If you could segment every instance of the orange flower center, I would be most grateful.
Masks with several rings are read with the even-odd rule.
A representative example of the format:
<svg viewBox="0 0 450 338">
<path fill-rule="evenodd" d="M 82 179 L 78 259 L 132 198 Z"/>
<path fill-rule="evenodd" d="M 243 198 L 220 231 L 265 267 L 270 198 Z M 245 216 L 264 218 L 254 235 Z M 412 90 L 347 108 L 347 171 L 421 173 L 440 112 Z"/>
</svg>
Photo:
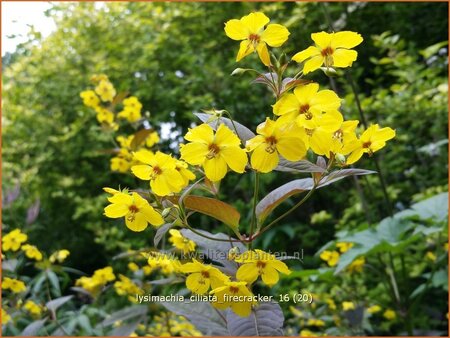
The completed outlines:
<svg viewBox="0 0 450 338">
<path fill-rule="evenodd" d="M 310 108 L 309 104 L 304 104 L 306 105 L 301 105 L 299 108 L 299 112 L 300 114 L 304 114 L 306 119 L 308 120 L 312 119 L 312 115 L 310 111 L 309 110 Z"/>
<path fill-rule="evenodd" d="M 369 142 L 364 142 L 362 145 L 363 148 L 370 148 L 371 144 L 371 141 L 367 141 Z"/>
<path fill-rule="evenodd" d="M 250 34 L 248 39 L 253 43 L 259 43 L 260 40 L 260 36 L 256 34 Z"/>
<path fill-rule="evenodd" d="M 209 151 L 207 155 L 206 156 L 207 159 L 212 159 L 216 157 L 220 151 L 220 149 L 217 145 L 213 143 L 214 144 L 210 144 L 208 148 Z"/>
<path fill-rule="evenodd" d="M 230 293 L 237 294 L 239 292 L 239 288 L 234 286 L 230 286 L 229 289 Z"/>
<path fill-rule="evenodd" d="M 210 276 L 209 272 L 207 271 L 202 271 L 201 274 L 203 278 L 209 278 Z"/>
<path fill-rule="evenodd" d="M 162 174 L 162 169 L 157 166 L 153 166 L 152 168 L 152 172 L 150 176 L 150 180 L 152 180 L 156 179 L 158 175 Z"/>
<path fill-rule="evenodd" d="M 262 269 L 265 268 L 266 264 L 266 263 L 261 261 L 257 261 L 256 265 L 258 269 Z"/>
<path fill-rule="evenodd" d="M 335 133 L 334 131 L 333 137 L 336 139 L 342 140 L 343 136 L 343 131 L 341 129 L 337 130 Z"/>
<path fill-rule="evenodd" d="M 131 222 L 133 222 L 134 221 L 136 216 L 135 215 L 139 210 L 136 205 L 130 205 L 129 208 L 129 214 L 127 216 L 127 220 Z"/>
<path fill-rule="evenodd" d="M 266 146 L 265 151 L 269 153 L 270 154 L 274 153 L 276 150 L 276 145 L 277 141 L 275 137 L 273 136 L 268 136 L 270 137 L 266 137 L 265 142 L 266 142 Z"/>
<path fill-rule="evenodd" d="M 334 52 L 334 51 L 329 45 L 328 47 L 324 49 L 321 51 L 321 55 L 326 59 L 324 60 L 325 66 L 329 67 L 333 66 L 333 59 L 332 55 Z"/>
</svg>

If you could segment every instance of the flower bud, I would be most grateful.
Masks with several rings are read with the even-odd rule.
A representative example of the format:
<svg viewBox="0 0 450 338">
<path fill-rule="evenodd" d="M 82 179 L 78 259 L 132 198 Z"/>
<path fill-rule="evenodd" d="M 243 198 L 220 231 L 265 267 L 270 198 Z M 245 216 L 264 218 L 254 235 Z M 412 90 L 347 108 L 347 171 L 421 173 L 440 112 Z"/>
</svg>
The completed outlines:
<svg viewBox="0 0 450 338">
<path fill-rule="evenodd" d="M 337 77 L 338 75 L 335 69 L 330 67 L 321 67 L 320 69 L 323 71 L 326 76 L 331 77 Z"/>
</svg>

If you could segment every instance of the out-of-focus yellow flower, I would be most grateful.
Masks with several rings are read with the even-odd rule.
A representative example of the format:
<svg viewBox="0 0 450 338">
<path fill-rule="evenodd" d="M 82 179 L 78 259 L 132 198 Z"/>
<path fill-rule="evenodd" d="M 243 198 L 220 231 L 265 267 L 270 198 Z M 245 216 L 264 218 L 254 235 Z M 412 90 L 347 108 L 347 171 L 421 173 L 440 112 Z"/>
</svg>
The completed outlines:
<svg viewBox="0 0 450 338">
<path fill-rule="evenodd" d="M 219 287 L 209 292 L 217 297 L 217 301 L 212 303 L 213 306 L 219 309 L 223 310 L 229 307 L 237 314 L 243 317 L 247 317 L 251 312 L 252 305 L 255 305 L 256 303 L 251 292 L 247 287 L 247 283 L 243 281 L 236 282 L 232 282 L 226 281 L 224 286 Z"/>
<path fill-rule="evenodd" d="M 333 299 L 329 298 L 328 298 L 324 300 L 327 302 L 325 303 L 327 303 L 330 310 L 336 310 L 336 308 L 337 308 L 335 303 Z"/>
<path fill-rule="evenodd" d="M 160 214 L 152 208 L 148 202 L 137 193 L 133 192 L 132 195 L 121 192 L 119 192 L 108 198 L 108 200 L 111 204 L 104 208 L 104 213 L 107 217 L 116 218 L 125 217 L 126 226 L 131 230 L 137 232 L 145 230 L 149 223 L 154 226 L 159 226 L 163 224 L 164 220 Z"/>
<path fill-rule="evenodd" d="M 312 319 L 312 318 L 308 320 L 307 323 L 308 326 L 314 326 L 321 327 L 325 326 L 325 322 L 323 320 L 317 319 Z"/>
<path fill-rule="evenodd" d="M 265 173 L 269 172 L 276 168 L 279 162 L 279 154 L 288 160 L 293 161 L 298 161 L 306 155 L 306 148 L 299 129 L 295 124 L 289 123 L 281 123 L 280 120 L 274 121 L 268 118 L 256 128 L 258 135 L 247 141 L 246 146 L 247 151 L 252 151 L 251 160 L 252 168 L 260 172 Z"/>
<path fill-rule="evenodd" d="M 197 294 L 205 294 L 211 286 L 211 289 L 215 289 L 224 285 L 225 282 L 229 281 L 229 277 L 225 275 L 218 269 L 209 265 L 205 265 L 194 259 L 193 259 L 192 263 L 188 263 L 181 265 L 179 271 L 189 275 L 186 279 L 186 285 L 188 289 Z"/>
<path fill-rule="evenodd" d="M 368 313 L 373 314 L 381 311 L 383 309 L 378 305 L 374 305 L 370 306 L 367 310 Z"/>
<path fill-rule="evenodd" d="M 51 263 L 55 263 L 56 261 L 59 263 L 63 263 L 68 256 L 70 255 L 70 251 L 66 249 L 61 249 L 63 250 L 59 250 L 53 253 L 52 254 L 49 259 Z M 106 189 L 111 189 L 109 188 L 103 188 Z"/>
<path fill-rule="evenodd" d="M 302 311 L 298 309 L 293 306 L 290 306 L 289 309 L 293 315 L 300 318 L 303 317 L 303 313 Z"/>
<path fill-rule="evenodd" d="M 396 131 L 388 127 L 380 128 L 378 124 L 374 124 L 364 131 L 360 138 L 355 140 L 351 142 L 343 148 L 343 154 L 350 154 L 346 162 L 348 164 L 354 163 L 360 159 L 364 153 L 368 153 L 370 155 L 384 147 L 387 141 L 395 137 Z"/>
<path fill-rule="evenodd" d="M 302 329 L 300 332 L 299 336 L 302 337 L 315 337 L 319 336 L 318 334 L 311 331 L 307 329 Z"/>
<path fill-rule="evenodd" d="M 285 263 L 279 260 L 273 255 L 257 249 L 253 251 L 247 251 L 235 258 L 235 261 L 242 264 L 237 271 L 236 278 L 239 280 L 245 281 L 251 284 L 256 281 L 259 276 L 261 276 L 263 283 L 271 287 L 277 283 L 279 279 L 279 273 L 289 275 L 291 272 Z"/>
<path fill-rule="evenodd" d="M 361 272 L 363 269 L 365 263 L 365 259 L 364 257 L 360 257 L 352 262 L 346 269 L 347 271 L 352 272 Z"/>
<path fill-rule="evenodd" d="M 146 138 L 146 145 L 148 148 L 152 148 L 155 144 L 159 143 L 160 139 L 160 138 L 157 132 L 155 131 L 151 132 L 153 133 L 148 134 L 150 135 Z"/>
<path fill-rule="evenodd" d="M 37 261 L 41 261 L 43 257 L 41 252 L 36 248 L 38 247 L 28 244 L 26 244 L 21 247 L 22 252 L 23 251 L 24 251 L 26 256 L 31 259 L 35 259 Z"/>
<path fill-rule="evenodd" d="M 107 267 L 100 269 L 96 270 L 93 275 L 92 278 L 96 281 L 101 284 L 105 284 L 116 279 L 115 275 L 114 275 L 112 267 L 108 266 Z"/>
<path fill-rule="evenodd" d="M 92 277 L 83 276 L 76 280 L 75 285 L 81 287 L 86 290 L 94 296 L 98 295 L 97 294 L 100 290 L 102 286 L 99 282 L 93 279 Z"/>
<path fill-rule="evenodd" d="M 286 27 L 278 24 L 269 24 L 264 30 L 264 26 L 268 24 L 270 20 L 266 15 L 261 12 L 254 12 L 241 18 L 240 20 L 236 19 L 229 20 L 225 25 L 225 32 L 227 36 L 236 41 L 244 40 L 240 44 L 240 48 L 236 60 L 237 62 L 246 56 L 256 51 L 264 65 L 269 66 L 271 63 L 267 45 L 274 47 L 279 47 L 287 40 L 290 33 L 289 32 Z"/>
<path fill-rule="evenodd" d="M 360 44 L 363 40 L 360 34 L 349 31 L 345 31 L 333 33 L 327 33 L 322 31 L 322 32 L 311 34 L 311 39 L 315 42 L 316 46 L 311 46 L 304 50 L 296 54 L 291 58 L 298 63 L 308 60 L 304 63 L 303 74 L 306 74 L 320 68 L 323 64 L 326 67 L 334 67 L 343 68 L 350 67 L 357 58 L 357 52 L 351 49 Z"/>
<path fill-rule="evenodd" d="M 168 234 L 172 235 L 169 238 L 169 242 L 173 244 L 174 247 L 180 250 L 185 254 L 195 251 L 196 246 L 195 242 L 184 237 L 178 230 L 174 229 L 170 229 Z"/>
<path fill-rule="evenodd" d="M 2 325 L 6 325 L 10 320 L 11 322 L 11 318 L 10 316 L 7 312 L 7 311 L 2 308 L 1 309 L 1 321 Z"/>
<path fill-rule="evenodd" d="M 93 90 L 88 90 L 80 93 L 80 96 L 83 100 L 83 104 L 88 107 L 92 108 L 96 108 L 100 103 L 100 100 Z"/>
<path fill-rule="evenodd" d="M 132 123 L 138 121 L 142 117 L 141 113 L 142 105 L 139 101 L 136 96 L 131 96 L 131 97 L 124 99 L 123 102 L 124 107 L 122 111 L 118 113 L 118 117 L 121 118 L 127 119 L 128 121 Z"/>
<path fill-rule="evenodd" d="M 349 301 L 345 301 L 343 302 L 342 303 L 342 307 L 344 311 L 354 310 L 355 308 L 355 304 L 353 302 Z"/>
<path fill-rule="evenodd" d="M 15 229 L 2 237 L 2 251 L 5 252 L 10 251 L 8 250 L 14 251 L 18 251 L 21 246 L 24 242 L 26 242 L 28 238 L 26 234 L 22 233 L 20 229 Z"/>
<path fill-rule="evenodd" d="M 134 175 L 140 179 L 150 181 L 150 187 L 155 194 L 159 196 L 164 196 L 178 192 L 183 188 L 184 180 L 180 173 L 176 169 L 176 160 L 169 155 L 163 153 L 159 151 L 152 156 L 151 156 L 149 151 L 145 156 L 140 153 L 134 153 L 134 158 L 145 164 L 136 165 L 132 166 L 131 170 Z"/>
<path fill-rule="evenodd" d="M 115 282 L 114 284 L 114 288 L 117 294 L 121 296 L 131 296 L 128 300 L 135 301 L 136 301 L 136 294 L 140 295 L 144 294 L 144 291 L 130 279 L 127 277 L 121 274 L 119 274 L 119 278 L 120 280 Z"/>
<path fill-rule="evenodd" d="M 354 244 L 349 242 L 338 242 L 337 244 L 336 242 L 336 247 L 339 249 L 340 253 L 344 253 L 348 251 L 349 249 L 353 247 Z"/>
<path fill-rule="evenodd" d="M 159 268 L 163 274 L 169 275 L 170 274 L 180 271 L 181 264 L 178 259 L 170 257 L 164 254 L 158 253 L 154 253 L 154 252 L 149 255 L 147 262 L 149 266 L 153 269 Z"/>
<path fill-rule="evenodd" d="M 433 252 L 429 251 L 428 251 L 425 256 L 426 256 L 427 259 L 433 262 L 435 262 L 437 258 L 435 254 Z"/>
<path fill-rule="evenodd" d="M 396 313 L 395 311 L 391 309 L 388 309 L 384 311 L 383 316 L 386 319 L 391 321 L 396 319 Z"/>
<path fill-rule="evenodd" d="M 327 263 L 330 267 L 334 266 L 338 263 L 340 255 L 339 254 L 337 251 L 331 251 L 325 250 L 320 254 L 320 258 L 325 261 L 327 262 Z"/>
<path fill-rule="evenodd" d="M 246 151 L 240 147 L 241 141 L 226 125 L 222 124 L 218 127 L 216 134 L 208 124 L 202 124 L 192 129 L 190 129 L 184 138 L 191 143 L 180 145 L 181 158 L 191 165 L 202 165 L 205 171 L 206 177 L 212 181 L 220 181 L 226 175 L 228 167 L 232 170 L 239 173 L 243 173 L 248 160 Z"/>
<path fill-rule="evenodd" d="M 119 172 L 124 173 L 128 172 L 131 166 L 130 162 L 126 159 L 121 157 L 112 157 L 110 161 L 110 167 L 112 171 L 116 171 Z"/>
<path fill-rule="evenodd" d="M 98 107 L 95 107 L 96 115 L 97 120 L 100 124 L 113 125 L 114 121 L 114 113 L 110 111 L 110 110 L 100 106 L 96 106 Z"/>
<path fill-rule="evenodd" d="M 10 290 L 14 293 L 20 293 L 25 291 L 26 289 L 25 283 L 23 281 L 7 277 L 4 277 L 2 283 L 2 289 L 5 290 Z"/>
<path fill-rule="evenodd" d="M 139 266 L 135 263 L 133 262 L 129 262 L 128 265 L 128 269 L 133 272 L 135 272 L 139 270 Z"/>
<path fill-rule="evenodd" d="M 37 304 L 31 300 L 27 300 L 23 306 L 24 309 L 28 311 L 31 315 L 36 316 L 40 316 L 42 312 L 42 307 Z"/>
<path fill-rule="evenodd" d="M 104 79 L 99 82 L 95 89 L 96 94 L 100 96 L 101 100 L 104 102 L 112 101 L 116 95 L 116 91 L 113 86 L 108 80 Z"/>
</svg>

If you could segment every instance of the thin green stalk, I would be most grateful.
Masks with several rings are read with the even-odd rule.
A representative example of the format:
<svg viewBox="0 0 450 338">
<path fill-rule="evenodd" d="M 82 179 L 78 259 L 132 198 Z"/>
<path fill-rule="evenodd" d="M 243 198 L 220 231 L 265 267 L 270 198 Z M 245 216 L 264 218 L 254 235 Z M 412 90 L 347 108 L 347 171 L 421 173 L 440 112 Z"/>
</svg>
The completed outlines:
<svg viewBox="0 0 450 338">
<path fill-rule="evenodd" d="M 258 197 L 259 181 L 259 174 L 256 170 L 255 173 L 255 180 L 254 185 L 255 183 L 254 189 L 253 204 L 250 228 L 249 238 L 252 239 L 253 237 L 254 229 L 256 221 L 256 209 Z M 252 247 L 252 241 L 250 241 L 249 244 L 249 249 L 253 248 Z"/>
</svg>

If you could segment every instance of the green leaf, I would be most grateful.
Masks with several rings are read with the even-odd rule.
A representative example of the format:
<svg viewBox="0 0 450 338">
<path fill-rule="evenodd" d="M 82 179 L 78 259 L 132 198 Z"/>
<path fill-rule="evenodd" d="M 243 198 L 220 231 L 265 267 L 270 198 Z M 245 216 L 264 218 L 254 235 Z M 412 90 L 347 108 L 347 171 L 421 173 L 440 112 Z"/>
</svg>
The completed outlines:
<svg viewBox="0 0 450 338">
<path fill-rule="evenodd" d="M 212 115 L 204 113 L 194 113 L 201 121 L 206 123 L 210 125 L 215 131 L 221 123 L 222 123 L 229 127 L 234 132 L 236 127 L 237 135 L 241 140 L 244 146 L 246 141 L 256 136 L 252 131 L 243 125 L 233 120 L 233 124 L 230 119 L 222 117 L 214 118 L 213 122 L 211 119 Z"/>
<path fill-rule="evenodd" d="M 86 315 L 82 314 L 77 319 L 77 321 L 81 328 L 85 331 L 85 335 L 91 335 L 93 330 L 88 317 Z"/>
<path fill-rule="evenodd" d="M 96 326 L 96 328 L 103 326 L 106 326 L 111 325 L 118 321 L 121 321 L 140 316 L 143 316 L 147 314 L 148 308 L 146 305 L 132 305 L 134 306 L 127 307 L 113 313 L 102 321 L 101 323 Z"/>
<path fill-rule="evenodd" d="M 50 310 L 54 312 L 56 312 L 57 309 L 69 301 L 73 298 L 73 295 L 68 295 L 70 296 L 65 296 L 51 300 L 52 301 L 47 302 L 45 306 Z"/>
<path fill-rule="evenodd" d="M 437 43 L 430 46 L 418 52 L 426 59 L 427 59 L 434 55 L 435 54 L 443 47 L 447 45 L 448 45 L 448 41 L 444 41 Z"/>
<path fill-rule="evenodd" d="M 260 303 L 254 308 L 249 316 L 243 317 L 237 315 L 230 309 L 227 310 L 226 318 L 229 335 L 234 336 L 283 336 L 283 330 L 284 318 L 283 313 L 279 305 L 274 302 L 267 302 L 265 303 Z"/>
<path fill-rule="evenodd" d="M 60 285 L 58 277 L 52 270 L 48 269 L 46 270 L 46 274 L 53 288 L 53 290 L 52 290 L 57 297 L 61 296 L 61 292 Z"/>
<path fill-rule="evenodd" d="M 426 220 L 431 219 L 439 222 L 443 222 L 447 220 L 448 214 L 448 193 L 441 193 L 417 203 L 412 205 L 410 209 L 402 211 L 394 215 L 395 218 L 405 218 L 415 216 L 419 217 L 421 219 Z"/>
<path fill-rule="evenodd" d="M 31 323 L 25 327 L 25 328 L 20 335 L 21 336 L 37 336 L 39 331 L 44 325 L 47 320 L 47 318 L 43 318 L 45 319 L 38 320 Z"/>
<path fill-rule="evenodd" d="M 207 215 L 216 219 L 222 222 L 230 227 L 234 231 L 238 230 L 240 218 L 240 213 L 232 206 L 226 203 L 216 199 L 207 197 L 189 195 L 184 198 L 183 203 L 186 208 Z M 172 202 L 178 204 L 179 202 L 177 197 L 168 197 Z"/>
<path fill-rule="evenodd" d="M 169 230 L 173 225 L 173 223 L 167 223 L 162 226 L 158 228 L 154 237 L 154 246 L 157 247 L 159 243 L 164 236 Z"/>
<path fill-rule="evenodd" d="M 179 315 L 186 317 L 188 321 L 192 323 L 204 336 L 229 336 L 230 334 L 227 329 L 226 324 L 222 314 L 223 311 L 215 310 L 210 303 L 206 302 L 160 302 L 167 310 Z"/>
<path fill-rule="evenodd" d="M 135 331 L 137 327 L 145 318 L 146 317 L 142 316 L 141 317 L 129 323 L 116 327 L 108 333 L 108 336 L 119 336 L 128 337 Z"/>
<path fill-rule="evenodd" d="M 256 209 L 256 215 L 260 223 L 264 221 L 274 209 L 284 201 L 293 195 L 298 194 L 302 192 L 307 191 L 312 189 L 314 185 L 314 181 L 310 178 L 305 178 L 292 181 L 285 184 L 272 191 L 268 194 L 257 204 Z"/>
<path fill-rule="evenodd" d="M 346 177 L 352 176 L 356 176 L 372 174 L 376 173 L 376 171 L 361 169 L 351 168 L 353 169 L 343 169 L 334 171 L 329 174 L 330 175 L 325 176 L 320 180 L 319 187 L 325 186 L 340 180 Z"/>
<path fill-rule="evenodd" d="M 307 172 L 316 173 L 314 172 L 322 173 L 326 171 L 324 168 L 317 165 L 311 162 L 306 160 L 302 160 L 294 162 L 289 161 L 283 158 L 281 158 L 278 165 L 274 170 L 278 171 L 289 172 L 296 172 L 303 173 Z"/>
</svg>

